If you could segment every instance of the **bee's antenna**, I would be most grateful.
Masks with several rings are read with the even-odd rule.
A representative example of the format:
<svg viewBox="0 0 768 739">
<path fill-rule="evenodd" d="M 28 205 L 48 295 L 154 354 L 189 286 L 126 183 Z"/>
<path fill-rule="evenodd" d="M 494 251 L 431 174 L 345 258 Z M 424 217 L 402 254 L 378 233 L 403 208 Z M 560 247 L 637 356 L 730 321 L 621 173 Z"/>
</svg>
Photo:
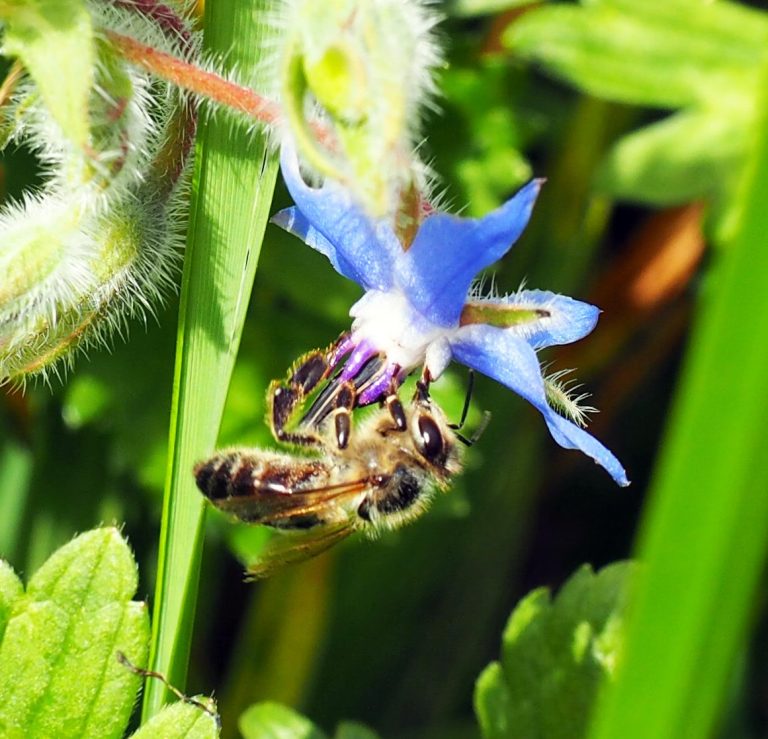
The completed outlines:
<svg viewBox="0 0 768 739">
<path fill-rule="evenodd" d="M 468 377 L 467 392 L 466 392 L 464 404 L 459 422 L 456 424 L 449 424 L 449 427 L 453 430 L 458 431 L 463 427 L 467 417 L 473 392 L 475 375 L 473 370 L 469 368 Z"/>
<path fill-rule="evenodd" d="M 469 439 L 460 433 L 456 433 L 456 436 L 462 444 L 468 447 L 472 446 L 478 441 L 485 431 L 491 419 L 492 413 L 487 410 L 483 412 L 483 417 L 481 423 Z"/>
<path fill-rule="evenodd" d="M 134 665 L 126 656 L 123 652 L 118 650 L 116 654 L 117 661 L 131 672 L 144 678 L 150 677 L 160 680 L 166 687 L 171 692 L 181 701 L 197 707 L 214 718 L 218 729 L 221 730 L 222 726 L 220 715 L 202 702 L 188 696 L 180 691 L 170 683 L 165 676 L 158 672 L 148 670 Z"/>
</svg>

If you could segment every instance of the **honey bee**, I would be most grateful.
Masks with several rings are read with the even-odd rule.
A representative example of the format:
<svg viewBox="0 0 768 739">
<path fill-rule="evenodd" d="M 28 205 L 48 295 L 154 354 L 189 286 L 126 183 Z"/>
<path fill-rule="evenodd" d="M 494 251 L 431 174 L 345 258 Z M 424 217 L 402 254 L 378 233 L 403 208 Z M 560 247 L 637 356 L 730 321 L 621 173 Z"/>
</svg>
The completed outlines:
<svg viewBox="0 0 768 739">
<path fill-rule="evenodd" d="M 273 537 L 259 562 L 248 571 L 254 577 L 265 577 L 277 567 L 312 557 L 359 530 L 373 537 L 384 530 L 395 529 L 417 518 L 426 510 L 436 490 L 445 490 L 462 467 L 461 437 L 429 395 L 427 386 L 419 381 L 413 400 L 405 407 L 394 391 L 352 434 L 348 415 L 353 401 L 336 403 L 315 422 L 300 424 L 296 434 L 288 434 L 275 418 L 274 408 L 289 408 L 285 400 L 272 401 L 273 434 L 281 440 L 302 444 L 310 450 L 307 454 L 290 454 L 267 450 L 236 448 L 222 451 L 195 466 L 196 484 L 214 506 L 244 522 L 266 525 L 280 531 L 280 536 Z M 320 366 L 313 355 L 299 364 L 300 375 L 315 375 L 312 369 Z M 348 390 L 336 387 L 332 391 L 343 396 Z M 270 390 L 287 388 L 284 384 Z"/>
</svg>

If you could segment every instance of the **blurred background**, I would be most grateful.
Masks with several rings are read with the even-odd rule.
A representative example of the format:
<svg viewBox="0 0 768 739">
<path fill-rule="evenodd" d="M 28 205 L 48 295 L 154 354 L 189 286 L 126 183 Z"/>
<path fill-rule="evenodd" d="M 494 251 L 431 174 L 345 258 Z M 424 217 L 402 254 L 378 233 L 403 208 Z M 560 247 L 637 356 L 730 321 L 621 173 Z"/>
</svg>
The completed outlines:
<svg viewBox="0 0 768 739">
<path fill-rule="evenodd" d="M 467 428 L 475 428 L 484 410 L 492 411 L 490 427 L 467 455 L 467 471 L 420 521 L 379 541 L 354 541 L 261 583 L 245 583 L 241 563 L 260 543 L 261 532 L 231 523 L 210 510 L 189 690 L 217 694 L 227 736 L 236 736 L 236 717 L 253 702 L 266 699 L 287 702 L 329 730 L 342 718 L 364 721 L 388 737 L 477 737 L 471 699 L 475 677 L 498 654 L 501 631 L 514 604 L 535 586 L 557 587 L 584 562 L 598 567 L 630 556 L 644 498 L 662 439 L 699 297 L 709 288 L 708 265 L 725 239 L 737 202 L 736 186 L 753 114 L 741 104 L 756 94 L 749 46 L 768 22 L 759 7 L 721 3 L 745 11 L 743 44 L 724 55 L 728 39 L 710 37 L 719 20 L 705 13 L 679 34 L 670 33 L 674 20 L 655 3 L 616 3 L 616 12 L 602 13 L 602 4 L 551 4 L 459 0 L 441 5 L 446 21 L 438 28 L 449 54 L 438 81 L 444 97 L 426 122 L 426 149 L 450 210 L 477 217 L 497 206 L 533 175 L 548 178 L 530 227 L 492 275 L 501 294 L 524 285 L 563 293 L 596 304 L 605 311 L 594 333 L 577 344 L 546 353 L 553 370 L 571 368 L 598 409 L 589 429 L 622 460 L 634 484 L 623 490 L 585 456 L 556 446 L 538 413 L 493 381 L 478 377 Z M 0 389 L 0 553 L 25 577 L 74 534 L 101 523 L 120 523 L 135 550 L 141 573 L 140 595 L 151 599 L 166 456 L 177 304 L 171 299 L 154 321 L 130 326 L 129 341 L 77 360 L 74 370 L 46 383 Z M 264 246 L 220 436 L 220 445 L 271 445 L 264 419 L 266 388 L 303 352 L 330 344 L 349 324 L 347 312 L 360 290 L 337 275 L 323 257 L 270 225 Z M 768 735 L 767 632 L 761 628 L 734 676 L 723 736 L 756 737 Z M 18 198 L 40 176 L 30 152 L 7 149 L 0 162 L 0 186 L 7 198 Z M 462 368 L 453 368 L 433 389 L 451 419 L 460 416 L 467 380 Z M 274 210 L 290 202 L 283 189 L 277 188 Z"/>
</svg>

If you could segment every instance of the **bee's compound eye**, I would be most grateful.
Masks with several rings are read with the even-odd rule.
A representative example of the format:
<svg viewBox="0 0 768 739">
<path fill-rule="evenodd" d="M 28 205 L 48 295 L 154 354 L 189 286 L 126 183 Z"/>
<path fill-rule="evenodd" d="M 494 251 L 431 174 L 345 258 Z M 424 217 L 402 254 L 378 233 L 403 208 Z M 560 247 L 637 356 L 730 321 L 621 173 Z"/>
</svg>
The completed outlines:
<svg viewBox="0 0 768 739">
<path fill-rule="evenodd" d="M 431 416 L 423 414 L 418 417 L 417 425 L 420 442 L 420 450 L 427 460 L 434 461 L 440 458 L 444 452 L 444 443 L 442 434 L 437 424 Z"/>
</svg>

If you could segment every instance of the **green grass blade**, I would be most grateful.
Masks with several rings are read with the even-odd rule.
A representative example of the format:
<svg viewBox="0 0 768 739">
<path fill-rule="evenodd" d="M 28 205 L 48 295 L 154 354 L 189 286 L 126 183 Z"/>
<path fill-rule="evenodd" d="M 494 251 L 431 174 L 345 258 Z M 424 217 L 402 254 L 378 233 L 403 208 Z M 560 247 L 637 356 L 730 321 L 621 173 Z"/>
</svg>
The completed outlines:
<svg viewBox="0 0 768 739">
<path fill-rule="evenodd" d="M 768 531 L 768 467 L 765 462 L 764 427 L 768 404 L 764 381 L 768 373 L 768 290 L 764 287 L 768 268 L 768 210 L 768 97 L 764 97 L 762 116 L 754 132 L 754 147 L 742 193 L 744 200 L 729 241 L 709 279 L 709 292 L 695 329 L 672 420 L 657 472 L 651 504 L 640 539 L 640 558 L 644 563 L 627 628 L 626 648 L 616 684 L 605 695 L 591 735 L 594 739 L 695 739 L 712 736 L 751 615 L 756 588 L 765 560 Z"/>
<path fill-rule="evenodd" d="M 180 688 L 184 686 L 195 609 L 202 545 L 203 499 L 195 487 L 191 469 L 195 462 L 209 454 L 214 446 L 251 289 L 276 174 L 276 164 L 261 138 L 245 124 L 232 122 L 224 113 L 203 120 L 198 141 L 188 242 L 183 276 L 170 437 L 170 459 L 164 504 L 153 623 L 152 666 Z M 255 70 L 266 29 L 258 24 L 261 4 L 242 0 L 215 0 L 206 4 L 206 50 L 226 56 L 226 61 L 258 87 Z M 148 682 L 143 708 L 144 720 L 158 711 L 166 698 L 166 690 L 158 680 Z"/>
</svg>

